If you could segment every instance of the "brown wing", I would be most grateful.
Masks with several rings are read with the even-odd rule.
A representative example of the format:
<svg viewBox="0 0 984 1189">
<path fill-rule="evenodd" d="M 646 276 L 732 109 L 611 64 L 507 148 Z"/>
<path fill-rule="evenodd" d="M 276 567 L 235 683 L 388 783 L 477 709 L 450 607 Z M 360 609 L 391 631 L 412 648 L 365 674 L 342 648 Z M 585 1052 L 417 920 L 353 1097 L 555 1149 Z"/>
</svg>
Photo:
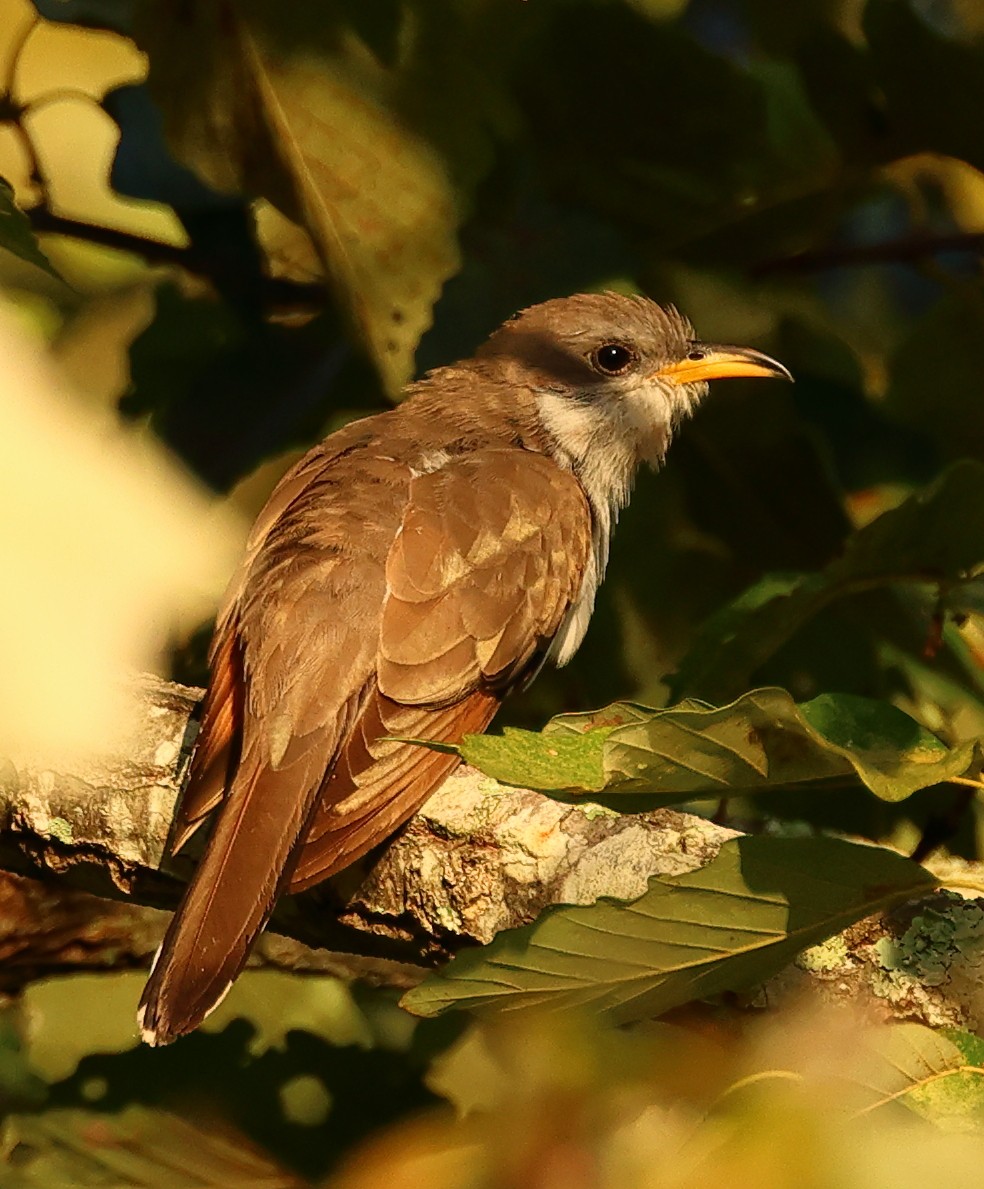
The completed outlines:
<svg viewBox="0 0 984 1189">
<path fill-rule="evenodd" d="M 500 704 L 499 696 L 477 690 L 449 708 L 435 709 L 399 706 L 376 691 L 364 710 L 323 789 L 320 805 L 310 826 L 288 890 L 298 893 L 346 867 L 400 827 L 459 764 L 458 756 L 381 740 L 388 735 L 457 743 L 466 733 L 479 733 L 489 725 Z"/>
<path fill-rule="evenodd" d="M 172 833 L 170 853 L 177 854 L 222 799 L 239 755 L 243 723 L 244 676 L 240 632 L 240 603 L 246 583 L 273 528 L 292 506 L 297 505 L 348 443 L 339 437 L 310 450 L 281 478 L 251 529 L 243 558 L 232 579 L 219 612 L 209 655 L 210 679 L 203 706 L 198 737 Z"/>
<path fill-rule="evenodd" d="M 210 682 L 204 701 L 198 738 L 186 786 L 175 821 L 170 846 L 173 855 L 183 846 L 222 799 L 238 753 L 243 717 L 243 681 L 241 656 L 236 621 L 218 623 L 210 652 Z"/>
<path fill-rule="evenodd" d="M 289 888 L 296 892 L 347 866 L 407 820 L 456 765 L 457 757 L 383 740 L 388 736 L 418 737 L 453 743 L 488 726 L 505 692 L 539 662 L 578 593 L 590 546 L 591 520 L 587 502 L 577 481 L 544 456 L 506 449 L 476 452 L 412 481 L 406 512 L 386 563 L 387 595 L 382 611 L 376 686 L 323 789 Z"/>
<path fill-rule="evenodd" d="M 385 593 L 384 558 L 400 523 L 412 474 L 405 464 L 370 454 L 322 468 L 272 525 L 246 571 L 225 626 L 236 634 L 232 655 L 240 658 L 241 685 L 232 696 L 211 700 L 191 802 L 199 809 L 217 795 L 211 775 L 222 762 L 225 714 L 240 712 L 238 754 L 205 853 L 171 923 L 141 1001 L 141 1023 L 147 1040 L 162 1044 L 196 1027 L 232 984 L 292 870 L 292 861 L 325 778 L 372 689 L 380 611 Z M 220 667 L 213 677 L 217 689 L 224 688 L 226 670 Z M 216 645 L 215 658 L 221 661 L 227 650 L 224 640 Z"/>
<path fill-rule="evenodd" d="M 382 615 L 377 680 L 381 692 L 395 701 L 412 705 L 445 705 L 471 689 L 508 690 L 548 646 L 578 594 L 590 546 L 591 516 L 585 495 L 575 478 L 544 456 L 513 450 L 489 450 L 464 456 L 459 463 L 415 480 L 401 528 L 386 562 L 387 596 Z"/>
<path fill-rule="evenodd" d="M 412 813 L 453 763 L 415 747 L 382 741 L 395 731 L 453 737 L 485 726 L 504 692 L 542 655 L 579 590 L 589 545 L 590 515 L 578 482 L 544 457 L 514 449 L 475 452 L 430 475 L 415 475 L 391 456 L 366 450 L 319 467 L 267 529 L 247 565 L 225 624 L 236 645 L 216 644 L 217 672 L 186 822 L 214 800 L 225 755 L 234 769 L 201 863 L 171 924 L 142 999 L 141 1020 L 146 1038 L 161 1044 L 197 1026 L 239 973 L 280 892 L 293 879 L 304 885 L 351 861 L 387 836 Z"/>
</svg>

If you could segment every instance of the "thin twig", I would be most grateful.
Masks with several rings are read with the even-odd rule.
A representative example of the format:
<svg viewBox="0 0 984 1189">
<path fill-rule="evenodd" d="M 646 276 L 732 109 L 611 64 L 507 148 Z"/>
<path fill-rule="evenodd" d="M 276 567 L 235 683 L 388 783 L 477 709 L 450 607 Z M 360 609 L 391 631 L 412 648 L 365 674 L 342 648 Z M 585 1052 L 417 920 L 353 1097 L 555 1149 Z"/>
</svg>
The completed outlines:
<svg viewBox="0 0 984 1189">
<path fill-rule="evenodd" d="M 949 252 L 984 254 L 984 232 L 968 232 L 935 236 L 923 235 L 911 236 L 876 244 L 829 247 L 764 261 L 753 267 L 752 273 L 757 276 L 779 273 L 805 273 L 843 267 L 860 267 L 878 264 L 916 262 L 931 256 Z"/>
<path fill-rule="evenodd" d="M 954 776 L 947 779 L 949 780 L 945 783 L 951 783 L 969 787 L 979 790 L 984 790 L 984 781 L 958 776 Z"/>
<path fill-rule="evenodd" d="M 215 270 L 215 261 L 206 253 L 194 247 L 181 247 L 105 226 L 87 223 L 55 214 L 43 203 L 26 211 L 35 232 L 62 235 L 97 245 L 137 255 L 149 263 L 176 266 L 196 275 L 211 278 Z M 326 302 L 326 291 L 323 284 L 266 276 L 259 281 L 263 300 L 268 307 L 301 307 L 307 309 L 320 309 Z"/>
</svg>

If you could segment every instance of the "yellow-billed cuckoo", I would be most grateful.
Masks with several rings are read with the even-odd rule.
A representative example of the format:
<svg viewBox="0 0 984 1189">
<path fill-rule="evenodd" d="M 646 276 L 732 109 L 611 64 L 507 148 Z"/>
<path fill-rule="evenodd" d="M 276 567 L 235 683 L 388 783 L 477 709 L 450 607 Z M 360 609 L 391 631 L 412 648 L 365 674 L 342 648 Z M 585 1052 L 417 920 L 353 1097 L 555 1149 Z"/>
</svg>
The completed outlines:
<svg viewBox="0 0 984 1189">
<path fill-rule="evenodd" d="M 257 521 L 221 612 L 210 652 L 211 677 L 197 743 L 174 837 L 177 851 L 213 810 L 216 820 L 203 857 L 165 936 L 140 1004 L 140 1023 L 145 1040 L 162 1045 L 195 1028 L 221 999 L 240 972 L 280 893 L 304 889 L 347 866 L 402 825 L 458 763 L 455 756 L 393 741 L 394 736 L 453 742 L 487 727 L 505 695 L 529 681 L 546 659 L 562 666 L 573 656 L 585 633 L 608 556 L 611 532 L 641 463 L 660 464 L 677 423 L 693 412 L 714 377 L 790 375 L 780 364 L 754 350 L 701 343 L 684 317 L 645 298 L 608 294 L 550 300 L 510 318 L 470 359 L 432 372 L 411 386 L 399 408 L 349 424 L 312 449 L 280 482 Z"/>
</svg>

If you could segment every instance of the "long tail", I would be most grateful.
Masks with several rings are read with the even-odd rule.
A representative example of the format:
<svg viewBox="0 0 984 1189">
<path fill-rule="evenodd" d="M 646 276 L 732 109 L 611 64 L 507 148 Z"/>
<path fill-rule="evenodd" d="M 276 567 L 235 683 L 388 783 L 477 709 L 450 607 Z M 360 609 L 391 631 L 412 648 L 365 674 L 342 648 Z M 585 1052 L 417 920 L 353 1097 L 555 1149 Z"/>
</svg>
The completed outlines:
<svg viewBox="0 0 984 1189">
<path fill-rule="evenodd" d="M 218 813 L 218 819 L 196 873 L 170 923 L 141 998 L 138 1019 L 144 1041 L 152 1045 L 163 1045 L 196 1028 L 221 1001 L 246 963 L 255 940 L 269 918 L 279 894 L 289 880 L 298 848 L 324 773 L 324 757 L 311 758 L 278 770 L 241 766 Z"/>
</svg>

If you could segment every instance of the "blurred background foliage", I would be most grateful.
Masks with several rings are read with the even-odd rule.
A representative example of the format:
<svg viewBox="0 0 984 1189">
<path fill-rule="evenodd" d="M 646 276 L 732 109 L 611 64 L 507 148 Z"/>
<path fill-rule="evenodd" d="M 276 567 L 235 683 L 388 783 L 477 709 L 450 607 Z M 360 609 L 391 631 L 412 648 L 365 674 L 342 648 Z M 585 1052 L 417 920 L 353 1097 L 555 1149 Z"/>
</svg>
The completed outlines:
<svg viewBox="0 0 984 1189">
<path fill-rule="evenodd" d="M 715 646 L 715 614 L 737 597 L 830 565 L 853 533 L 966 457 L 984 461 L 984 7 L 975 0 L 384 0 L 35 0 L 0 1 L 0 195 L 0 293 L 46 342 L 88 416 L 123 418 L 248 518 L 298 452 L 347 419 L 385 406 L 415 374 L 468 353 L 517 307 L 583 289 L 639 290 L 684 309 L 706 339 L 755 345 L 779 357 L 796 375 L 796 386 L 722 385 L 679 439 L 662 474 L 643 477 L 617 538 L 598 613 L 580 655 L 507 709 L 508 721 L 538 727 L 549 714 L 630 698 L 664 706 L 673 694 L 707 695 L 699 680 L 680 689 L 692 648 Z M 396 1013 L 384 999 L 358 1008 L 346 999 L 327 1038 L 256 1046 L 264 1008 L 242 1003 L 253 1022 L 194 1037 L 171 1052 L 87 1056 L 74 1072 L 36 1066 L 37 1036 L 28 1042 L 12 1008 L 0 1052 L 0 1092 L 9 1106 L 162 1105 L 226 1120 L 305 1173 L 321 1175 L 362 1132 L 434 1099 L 420 1078 L 445 1038 L 345 1033 L 354 1012 Z M 950 744 L 984 733 L 984 602 L 973 566 L 955 582 L 907 568 L 860 589 L 848 586 L 798 620 L 748 677 L 748 685 L 779 684 L 801 702 L 831 690 L 894 701 Z M 940 786 L 895 806 L 851 793 L 730 806 L 742 825 L 764 811 L 909 847 L 925 835 L 973 858 L 984 848 L 984 823 L 975 792 Z M 537 1179 L 501 1169 L 435 1184 L 708 1184 L 714 1179 L 576 1179 L 561 1141 L 555 1172 Z M 755 1105 L 742 1168 L 756 1166 L 756 1185 L 802 1182 L 802 1165 L 761 1176 L 767 1131 Z M 208 625 L 175 644 L 171 674 L 201 685 Z M 606 1091 L 586 1076 L 550 1102 L 600 1101 Z M 957 540 L 984 512 L 968 505 L 938 530 Z M 426 1165 L 436 1132 L 425 1124 L 406 1141 Z M 396 1157 L 377 1149 L 379 1177 L 399 1184 Z M 51 1011 L 22 1007 L 54 1030 L 72 995 Z M 61 1143 L 86 1121 L 64 1115 Z M 129 1033 L 91 1047 L 129 1048 Z M 255 1184 L 293 1184 L 260 1169 Z M 311 980 L 314 998 L 339 994 Z M 344 1185 L 376 1184 L 350 1171 Z M 809 1110 L 789 1124 L 809 1132 Z"/>
</svg>

